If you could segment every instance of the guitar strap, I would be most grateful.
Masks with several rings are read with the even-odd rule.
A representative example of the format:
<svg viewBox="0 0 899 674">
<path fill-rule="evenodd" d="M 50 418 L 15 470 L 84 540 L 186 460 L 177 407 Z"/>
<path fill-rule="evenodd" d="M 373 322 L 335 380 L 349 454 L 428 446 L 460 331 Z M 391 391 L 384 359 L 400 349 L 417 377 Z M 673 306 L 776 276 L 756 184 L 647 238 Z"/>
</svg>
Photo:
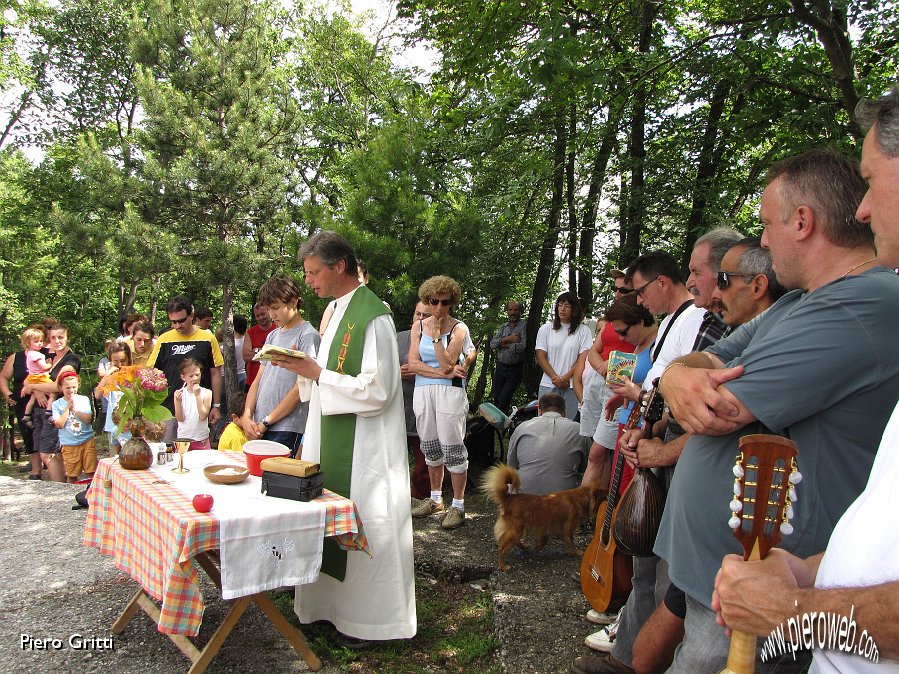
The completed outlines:
<svg viewBox="0 0 899 674">
<path fill-rule="evenodd" d="M 657 340 L 655 348 L 651 353 L 651 361 L 655 362 L 661 350 L 668 333 L 675 323 L 680 315 L 690 306 L 694 304 L 694 300 L 686 300 L 674 313 L 665 330 L 659 339 Z"/>
</svg>

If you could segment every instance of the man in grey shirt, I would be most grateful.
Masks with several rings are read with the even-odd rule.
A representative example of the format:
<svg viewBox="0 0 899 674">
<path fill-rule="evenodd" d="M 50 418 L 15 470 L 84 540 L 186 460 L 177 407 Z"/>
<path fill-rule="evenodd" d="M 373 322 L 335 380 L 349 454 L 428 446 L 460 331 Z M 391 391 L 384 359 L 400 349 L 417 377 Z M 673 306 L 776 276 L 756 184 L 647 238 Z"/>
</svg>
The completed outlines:
<svg viewBox="0 0 899 674">
<path fill-rule="evenodd" d="M 579 424 L 565 417 L 565 400 L 557 393 L 546 393 L 539 401 L 540 416 L 519 425 L 511 437 L 507 463 L 519 471 L 522 493 L 546 494 L 578 487 L 578 475 L 585 461 L 585 444 Z"/>
<path fill-rule="evenodd" d="M 503 412 L 508 413 L 514 393 L 522 380 L 524 352 L 526 347 L 526 323 L 521 318 L 521 304 L 515 300 L 508 302 L 506 308 L 508 321 L 502 325 L 490 343 L 490 348 L 496 352 L 497 364 L 492 386 L 494 403 Z"/>
</svg>

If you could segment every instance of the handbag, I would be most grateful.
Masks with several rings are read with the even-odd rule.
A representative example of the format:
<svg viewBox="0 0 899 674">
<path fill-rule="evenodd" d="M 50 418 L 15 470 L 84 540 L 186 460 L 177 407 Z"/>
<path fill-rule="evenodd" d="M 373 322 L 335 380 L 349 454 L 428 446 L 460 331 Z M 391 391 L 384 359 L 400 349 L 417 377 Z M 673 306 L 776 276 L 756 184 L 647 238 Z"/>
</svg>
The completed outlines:
<svg viewBox="0 0 899 674">
<path fill-rule="evenodd" d="M 622 498 L 617 511 L 613 529 L 613 533 L 619 550 L 628 555 L 643 557 L 653 555 L 653 547 L 659 528 L 666 498 L 664 488 L 659 478 L 649 468 L 639 468 Z"/>
</svg>

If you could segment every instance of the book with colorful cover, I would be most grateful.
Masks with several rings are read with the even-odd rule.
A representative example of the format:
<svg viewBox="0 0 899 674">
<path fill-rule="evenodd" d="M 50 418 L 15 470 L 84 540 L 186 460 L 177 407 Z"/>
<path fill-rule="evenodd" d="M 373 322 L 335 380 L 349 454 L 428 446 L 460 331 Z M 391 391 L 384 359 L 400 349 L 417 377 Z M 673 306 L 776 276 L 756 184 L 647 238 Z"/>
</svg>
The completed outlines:
<svg viewBox="0 0 899 674">
<path fill-rule="evenodd" d="M 632 379 L 635 368 L 637 356 L 632 353 L 628 353 L 615 350 L 609 354 L 608 366 L 606 376 L 606 383 L 611 386 L 625 383 L 624 378 Z"/>
</svg>

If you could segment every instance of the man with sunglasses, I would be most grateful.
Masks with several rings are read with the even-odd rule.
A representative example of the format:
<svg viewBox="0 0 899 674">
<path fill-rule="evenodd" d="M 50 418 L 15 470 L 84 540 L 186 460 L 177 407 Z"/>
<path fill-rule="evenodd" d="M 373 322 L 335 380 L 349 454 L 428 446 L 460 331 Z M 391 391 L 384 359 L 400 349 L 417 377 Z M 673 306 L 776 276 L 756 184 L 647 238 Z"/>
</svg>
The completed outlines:
<svg viewBox="0 0 899 674">
<path fill-rule="evenodd" d="M 210 331 L 199 328 L 194 322 L 194 309 L 190 299 L 185 296 L 176 296 L 167 303 L 166 310 L 172 329 L 165 332 L 157 339 L 147 363 L 148 367 L 154 367 L 163 371 L 169 383 L 168 395 L 163 405 L 174 413 L 174 393 L 180 386 L 176 383 L 181 381 L 179 369 L 182 361 L 188 358 L 196 359 L 201 365 L 201 386 L 212 390 L 213 406 L 209 414 L 209 422 L 212 427 L 221 419 L 221 368 L 223 358 L 217 339 Z M 174 419 L 167 422 L 165 441 L 169 442 L 175 439 L 177 432 L 177 423 Z"/>
<path fill-rule="evenodd" d="M 727 251 L 721 263 L 712 297 L 719 307 L 724 321 L 729 327 L 734 328 L 744 324 L 763 312 L 786 292 L 777 280 L 773 271 L 770 251 L 762 247 L 760 239 L 756 237 L 747 237 L 738 242 Z"/>
<path fill-rule="evenodd" d="M 524 353 L 526 346 L 526 321 L 521 320 L 521 303 L 512 299 L 506 306 L 506 311 L 508 319 L 499 329 L 496 334 L 490 342 L 490 348 L 496 352 L 497 363 L 492 386 L 495 405 L 505 413 L 509 412 L 514 393 L 521 382 L 523 374 Z"/>
</svg>

